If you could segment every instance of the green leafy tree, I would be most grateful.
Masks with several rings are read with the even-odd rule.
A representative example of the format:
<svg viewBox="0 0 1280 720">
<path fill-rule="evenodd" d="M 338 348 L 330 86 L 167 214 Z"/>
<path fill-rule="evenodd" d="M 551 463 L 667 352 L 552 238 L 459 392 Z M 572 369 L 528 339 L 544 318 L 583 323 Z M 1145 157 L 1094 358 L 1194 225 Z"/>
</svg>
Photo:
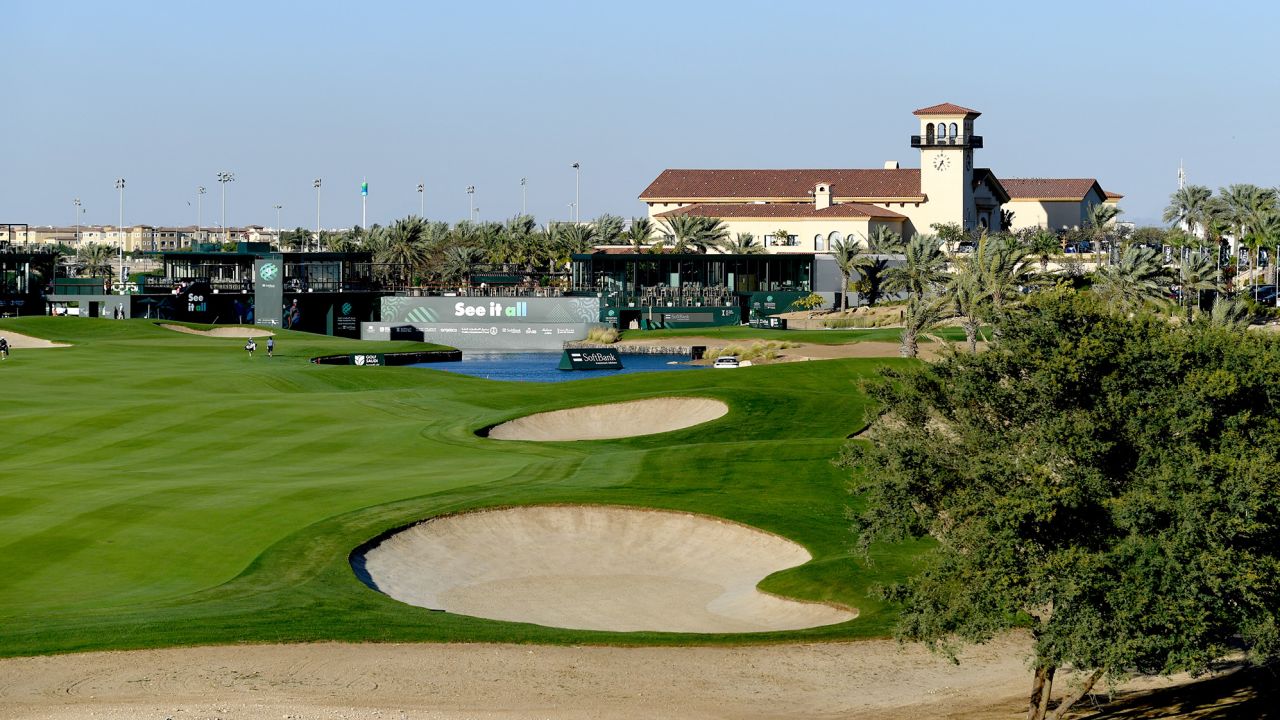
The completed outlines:
<svg viewBox="0 0 1280 720">
<path fill-rule="evenodd" d="M 949 252 L 955 252 L 959 244 L 963 242 L 971 239 L 970 234 L 966 232 L 959 223 L 935 223 L 930 226 L 943 246 Z"/>
<path fill-rule="evenodd" d="M 1253 662 L 1275 660 L 1280 649 L 1280 476 L 1271 471 L 1280 460 L 1280 396 L 1270 390 L 1280 369 L 1280 344 L 1270 338 L 1197 324 L 1176 326 L 1154 316 L 1120 316 L 1089 295 L 1060 289 L 1035 296 L 1013 313 L 1005 337 L 986 354 L 957 354 L 937 363 L 884 371 L 884 379 L 870 388 L 879 408 L 865 437 L 847 444 L 840 463 L 856 469 L 854 487 L 863 501 L 853 529 L 864 552 L 875 542 L 929 536 L 937 543 L 917 574 L 885 591 L 900 606 L 899 637 L 953 653 L 958 643 L 983 642 L 1008 629 L 1028 628 L 1034 638 L 1029 719 L 1061 718 L 1106 675 L 1200 672 L 1241 646 Z M 1058 669 L 1070 665 L 1079 679 L 1056 709 L 1049 702 Z"/>
</svg>

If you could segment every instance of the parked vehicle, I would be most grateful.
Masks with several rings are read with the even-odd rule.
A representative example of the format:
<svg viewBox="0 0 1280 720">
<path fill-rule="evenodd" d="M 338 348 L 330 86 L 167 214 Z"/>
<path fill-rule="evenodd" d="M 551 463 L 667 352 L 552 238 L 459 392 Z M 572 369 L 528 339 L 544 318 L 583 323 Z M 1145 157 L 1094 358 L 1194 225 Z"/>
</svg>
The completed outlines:
<svg viewBox="0 0 1280 720">
<path fill-rule="evenodd" d="M 738 357 L 729 356 L 716 358 L 712 368 L 719 369 L 735 369 L 739 367 L 740 363 Z"/>
</svg>

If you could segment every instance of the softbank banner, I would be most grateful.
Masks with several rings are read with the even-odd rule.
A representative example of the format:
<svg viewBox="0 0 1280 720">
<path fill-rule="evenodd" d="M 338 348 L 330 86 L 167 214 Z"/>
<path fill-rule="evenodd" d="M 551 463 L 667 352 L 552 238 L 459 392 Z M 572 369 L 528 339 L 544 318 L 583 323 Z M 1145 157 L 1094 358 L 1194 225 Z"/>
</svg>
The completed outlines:
<svg viewBox="0 0 1280 720">
<path fill-rule="evenodd" d="M 393 326 L 401 336 L 409 326 L 420 333 L 423 341 L 442 344 L 466 350 L 524 350 L 529 349 L 560 350 L 564 342 L 584 339 L 590 327 L 599 322 L 599 301 L 595 298 L 490 298 L 434 297 L 425 298 L 387 297 L 382 299 L 382 321 L 361 323 L 361 338 L 369 340 L 390 340 Z"/>
</svg>

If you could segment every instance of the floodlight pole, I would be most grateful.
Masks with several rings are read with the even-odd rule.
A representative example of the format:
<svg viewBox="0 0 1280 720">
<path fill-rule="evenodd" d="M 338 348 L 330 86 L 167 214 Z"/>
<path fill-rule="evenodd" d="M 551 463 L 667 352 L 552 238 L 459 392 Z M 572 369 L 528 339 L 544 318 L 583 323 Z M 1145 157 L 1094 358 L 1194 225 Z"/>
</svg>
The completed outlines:
<svg viewBox="0 0 1280 720">
<path fill-rule="evenodd" d="M 123 249 L 125 241 L 123 220 L 124 198 L 124 190 L 127 183 L 123 177 L 116 180 L 116 187 L 119 192 L 119 230 L 121 234 L 120 241 L 118 245 L 119 277 L 120 286 L 123 286 L 124 282 Z"/>
<path fill-rule="evenodd" d="M 317 248 L 319 248 L 321 235 L 320 214 L 320 202 L 321 198 L 320 193 L 322 185 L 322 179 L 318 178 L 314 180 L 313 185 L 316 191 L 316 240 Z"/>
</svg>

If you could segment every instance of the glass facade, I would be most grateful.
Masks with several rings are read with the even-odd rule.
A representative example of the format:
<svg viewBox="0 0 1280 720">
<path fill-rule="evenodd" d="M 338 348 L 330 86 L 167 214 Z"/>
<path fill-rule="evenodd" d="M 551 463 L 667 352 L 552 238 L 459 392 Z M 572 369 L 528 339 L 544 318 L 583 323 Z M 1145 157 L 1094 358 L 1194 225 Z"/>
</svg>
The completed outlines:
<svg viewBox="0 0 1280 720">
<path fill-rule="evenodd" d="M 597 292 L 609 306 L 637 305 L 642 306 L 673 304 L 689 306 L 731 304 L 734 298 L 757 292 L 781 291 L 808 292 L 812 290 L 814 257 L 810 254 L 757 254 L 753 255 L 691 254 L 607 254 L 573 255 L 572 260 L 573 286 L 575 290 Z"/>
</svg>

